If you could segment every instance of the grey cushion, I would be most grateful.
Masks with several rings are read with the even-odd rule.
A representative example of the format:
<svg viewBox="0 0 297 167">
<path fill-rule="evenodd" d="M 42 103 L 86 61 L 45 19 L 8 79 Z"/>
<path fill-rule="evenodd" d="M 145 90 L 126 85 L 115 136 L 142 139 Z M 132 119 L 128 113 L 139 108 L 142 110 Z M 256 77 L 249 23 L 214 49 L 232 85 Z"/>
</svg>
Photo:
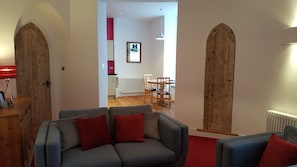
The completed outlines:
<svg viewBox="0 0 297 167">
<path fill-rule="evenodd" d="M 114 148 L 112 145 L 104 145 L 102 146 L 93 148 L 85 151 L 81 151 L 80 147 L 76 147 L 63 152 L 62 155 L 62 163 L 61 167 L 121 167 L 121 161 Z"/>
<path fill-rule="evenodd" d="M 79 131 L 78 130 L 77 125 L 75 121 L 75 118 L 84 117 L 92 117 L 105 114 L 107 117 L 108 125 L 110 130 L 110 128 L 108 114 L 108 109 L 106 108 L 92 108 L 94 109 L 74 110 L 66 110 L 60 111 L 59 116 L 60 119 L 55 122 L 57 122 L 57 126 L 59 129 L 61 133 L 62 148 L 62 152 L 70 148 L 80 145 Z"/>
<path fill-rule="evenodd" d="M 80 145 L 80 140 L 77 125 L 75 119 L 76 118 L 71 118 L 73 119 L 61 119 L 56 121 L 58 127 L 61 133 L 61 143 L 62 151 L 64 151 L 69 149 Z"/>
<path fill-rule="evenodd" d="M 106 116 L 106 117 L 110 132 L 112 132 L 111 130 L 110 123 L 109 112 L 108 108 L 104 107 L 100 108 L 87 109 L 77 110 L 63 110 L 59 112 L 59 119 L 65 119 L 77 117 L 87 117 L 85 118 L 97 116 L 105 114 Z"/>
<path fill-rule="evenodd" d="M 176 154 L 171 150 L 166 147 L 158 140 L 153 139 L 149 138 L 145 138 L 145 141 L 142 143 L 137 142 L 123 143 L 119 143 L 115 144 L 115 147 L 118 153 L 122 160 L 122 163 L 123 167 L 142 167 L 161 166 L 165 166 L 174 163 L 176 159 Z"/>
<path fill-rule="evenodd" d="M 159 132 L 158 122 L 159 116 L 160 114 L 156 112 L 147 112 L 149 113 L 144 113 L 144 133 L 145 137 L 149 137 L 157 139 L 160 139 Z"/>
<path fill-rule="evenodd" d="M 83 115 L 86 117 L 91 117 L 99 115 L 106 114 L 107 117 L 108 115 L 108 108 L 104 107 L 102 108 L 85 109 L 79 110 L 63 110 L 59 112 L 59 119 L 72 118 L 77 117 Z"/>
<path fill-rule="evenodd" d="M 292 143 L 293 143 L 297 144 L 297 128 L 288 125 L 288 126 L 285 127 L 284 132 L 284 139 Z"/>
<path fill-rule="evenodd" d="M 297 144 L 297 137 L 291 134 L 289 134 L 286 140 L 290 142 L 291 143 Z"/>
</svg>

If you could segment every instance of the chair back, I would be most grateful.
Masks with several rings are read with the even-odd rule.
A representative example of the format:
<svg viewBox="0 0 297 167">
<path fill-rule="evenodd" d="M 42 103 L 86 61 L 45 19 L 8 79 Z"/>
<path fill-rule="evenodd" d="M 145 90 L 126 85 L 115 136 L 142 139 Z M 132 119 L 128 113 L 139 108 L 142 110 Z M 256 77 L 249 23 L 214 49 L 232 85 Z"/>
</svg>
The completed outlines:
<svg viewBox="0 0 297 167">
<path fill-rule="evenodd" d="M 152 80 L 153 79 L 153 75 L 151 74 L 144 74 L 143 76 L 144 84 L 144 88 L 148 90 L 152 89 L 152 84 L 148 83 L 148 80 Z"/>
<path fill-rule="evenodd" d="M 158 82 L 157 86 L 158 84 L 157 90 L 158 90 L 160 94 L 166 95 L 170 95 L 170 84 L 171 82 L 170 77 L 157 77 L 157 84 Z"/>
</svg>

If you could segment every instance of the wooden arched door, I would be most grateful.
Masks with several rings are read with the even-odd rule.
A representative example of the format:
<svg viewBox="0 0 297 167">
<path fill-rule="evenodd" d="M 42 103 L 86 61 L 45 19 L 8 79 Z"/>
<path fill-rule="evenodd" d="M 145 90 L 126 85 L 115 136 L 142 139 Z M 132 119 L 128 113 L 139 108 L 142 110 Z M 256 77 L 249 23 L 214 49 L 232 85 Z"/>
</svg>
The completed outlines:
<svg viewBox="0 0 297 167">
<path fill-rule="evenodd" d="M 204 129 L 217 132 L 224 133 L 231 133 L 232 123 L 232 115 L 233 93 L 234 78 L 235 48 L 236 45 L 235 40 L 235 36 L 231 28 L 226 25 L 222 23 L 214 28 L 210 33 L 207 40 L 206 58 L 205 77 L 204 109 Z"/>
<path fill-rule="evenodd" d="M 19 30 L 15 36 L 15 58 L 17 70 L 17 96 L 27 96 L 31 97 L 31 103 L 32 107 L 33 119 L 40 123 L 40 122 L 51 119 L 51 105 L 50 82 L 50 77 L 49 54 L 49 50 L 47 41 L 40 29 L 32 23 L 28 23 Z"/>
</svg>

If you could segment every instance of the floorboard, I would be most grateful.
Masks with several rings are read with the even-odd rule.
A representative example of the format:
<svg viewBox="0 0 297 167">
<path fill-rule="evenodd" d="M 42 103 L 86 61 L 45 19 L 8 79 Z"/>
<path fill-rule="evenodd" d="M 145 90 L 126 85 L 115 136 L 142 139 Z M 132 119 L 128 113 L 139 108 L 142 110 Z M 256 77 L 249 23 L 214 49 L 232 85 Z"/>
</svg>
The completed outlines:
<svg viewBox="0 0 297 167">
<path fill-rule="evenodd" d="M 155 102 L 156 101 L 155 98 L 152 104 L 149 97 L 147 97 L 144 101 L 144 96 L 124 96 L 122 97 L 116 97 L 118 98 L 110 97 L 108 99 L 108 107 L 119 106 L 131 106 L 148 104 L 152 106 L 152 109 L 154 112 L 159 111 L 157 112 L 162 112 L 174 117 L 174 110 L 175 106 L 174 102 L 171 102 L 171 105 L 166 106 L 162 106 Z"/>
</svg>

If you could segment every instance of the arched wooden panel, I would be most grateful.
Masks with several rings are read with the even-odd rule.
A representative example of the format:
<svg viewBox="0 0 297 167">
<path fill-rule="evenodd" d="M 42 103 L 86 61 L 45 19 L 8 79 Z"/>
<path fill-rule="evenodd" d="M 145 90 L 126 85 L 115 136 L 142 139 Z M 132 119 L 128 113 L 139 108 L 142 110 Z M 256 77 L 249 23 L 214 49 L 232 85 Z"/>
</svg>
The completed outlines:
<svg viewBox="0 0 297 167">
<path fill-rule="evenodd" d="M 15 58 L 17 70 L 17 92 L 18 96 L 31 96 L 31 102 L 33 115 L 36 120 L 40 122 L 51 119 L 51 105 L 50 82 L 50 77 L 49 54 L 49 50 L 47 41 L 45 37 L 38 27 L 33 24 L 34 23 L 30 23 L 23 26 L 17 33 L 15 37 Z"/>
<path fill-rule="evenodd" d="M 205 77 L 204 109 L 204 129 L 217 132 L 226 133 L 231 133 L 232 123 L 232 113 L 233 93 L 234 77 L 235 55 L 235 49 L 236 45 L 235 40 L 235 36 L 231 28 L 226 25 L 222 23 L 214 28 L 210 33 L 207 40 L 206 56 Z"/>
</svg>

